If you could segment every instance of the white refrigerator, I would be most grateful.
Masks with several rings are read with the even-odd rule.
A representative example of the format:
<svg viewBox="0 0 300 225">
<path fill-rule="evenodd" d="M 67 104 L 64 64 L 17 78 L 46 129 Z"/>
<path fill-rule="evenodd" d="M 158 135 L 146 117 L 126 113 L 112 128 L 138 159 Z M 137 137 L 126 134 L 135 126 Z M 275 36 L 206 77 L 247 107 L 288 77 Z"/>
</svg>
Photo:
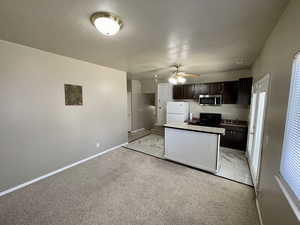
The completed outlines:
<svg viewBox="0 0 300 225">
<path fill-rule="evenodd" d="M 168 102 L 167 105 L 167 123 L 178 122 L 185 122 L 189 117 L 189 103 L 185 102 Z"/>
</svg>

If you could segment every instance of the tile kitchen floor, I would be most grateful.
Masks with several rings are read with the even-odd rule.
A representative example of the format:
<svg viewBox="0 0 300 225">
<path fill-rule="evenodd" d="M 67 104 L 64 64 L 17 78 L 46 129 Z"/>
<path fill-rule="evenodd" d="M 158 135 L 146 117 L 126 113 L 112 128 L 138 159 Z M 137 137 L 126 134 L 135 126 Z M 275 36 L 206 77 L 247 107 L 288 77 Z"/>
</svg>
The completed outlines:
<svg viewBox="0 0 300 225">
<path fill-rule="evenodd" d="M 135 132 L 128 132 L 128 141 L 129 143 L 134 141 L 138 139 L 148 135 L 151 134 L 151 131 L 146 129 L 143 130 L 142 130 Z"/>
<path fill-rule="evenodd" d="M 143 137 L 130 143 L 126 146 L 126 148 L 137 151 L 160 158 L 163 158 L 164 154 L 164 140 L 163 136 L 155 134 L 150 134 L 150 135 Z"/>
<path fill-rule="evenodd" d="M 219 171 L 216 175 L 223 177 L 242 183 L 252 186 L 253 186 L 252 180 L 249 167 L 246 156 L 244 151 L 241 151 L 233 149 L 222 147 L 220 147 L 220 167 Z"/>
<path fill-rule="evenodd" d="M 220 147 L 220 167 L 219 172 L 215 175 L 241 183 L 253 186 L 250 171 L 245 153 L 245 152 L 233 149 L 222 147 Z M 164 151 L 164 137 L 160 135 L 152 134 L 145 136 L 134 141 L 128 144 L 126 148 L 137 151 L 163 159 Z"/>
</svg>

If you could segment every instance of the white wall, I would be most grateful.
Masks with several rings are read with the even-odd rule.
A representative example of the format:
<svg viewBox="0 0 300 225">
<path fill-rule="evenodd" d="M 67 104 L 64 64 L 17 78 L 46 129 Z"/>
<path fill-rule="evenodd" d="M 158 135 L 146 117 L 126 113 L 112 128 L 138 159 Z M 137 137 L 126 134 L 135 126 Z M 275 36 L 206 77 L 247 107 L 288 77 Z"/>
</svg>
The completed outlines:
<svg viewBox="0 0 300 225">
<path fill-rule="evenodd" d="M 240 120 L 247 121 L 248 121 L 249 111 L 249 106 L 240 105 L 234 104 L 224 104 L 220 106 L 203 106 L 199 105 L 199 103 L 195 101 L 189 101 L 190 103 L 190 112 L 193 113 L 193 117 L 199 117 L 199 113 L 221 113 L 222 115 L 222 119 Z"/>
<path fill-rule="evenodd" d="M 65 166 L 114 146 L 127 142 L 127 113 L 126 76 L 125 72 L 89 63 L 4 41 L 0 41 L 0 125 L 0 192 Z M 83 85 L 83 106 L 65 106 L 64 89 L 64 84 Z M 96 142 L 100 142 L 100 148 L 96 148 Z"/>
<path fill-rule="evenodd" d="M 153 95 L 156 91 L 157 86 L 155 81 L 153 80 L 155 79 L 150 79 L 148 80 L 140 80 L 141 84 L 141 89 L 142 93 L 148 94 L 153 93 Z"/>
<path fill-rule="evenodd" d="M 293 58 L 300 49 L 300 0 L 291 0 L 285 11 L 267 41 L 261 54 L 253 67 L 253 73 L 256 80 L 257 80 L 269 72 L 271 76 L 271 83 L 269 101 L 266 117 L 265 132 L 263 144 L 262 160 L 261 175 L 259 183 L 259 201 L 264 225 L 295 225 L 300 223 L 297 219 L 277 183 L 274 176 L 279 173 L 280 164 L 284 131 L 286 116 L 290 82 Z"/>
</svg>

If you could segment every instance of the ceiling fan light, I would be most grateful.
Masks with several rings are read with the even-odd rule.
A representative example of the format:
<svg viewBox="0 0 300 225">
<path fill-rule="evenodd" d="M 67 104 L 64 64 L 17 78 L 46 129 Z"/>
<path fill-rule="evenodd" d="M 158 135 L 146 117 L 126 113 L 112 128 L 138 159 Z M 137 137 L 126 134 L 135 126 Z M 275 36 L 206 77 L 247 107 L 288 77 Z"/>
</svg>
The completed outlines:
<svg viewBox="0 0 300 225">
<path fill-rule="evenodd" d="M 177 79 L 178 83 L 181 83 L 182 84 L 186 82 L 186 78 L 179 76 Z"/>
<path fill-rule="evenodd" d="M 175 77 L 171 77 L 168 79 L 169 83 L 170 83 L 174 85 L 178 84 L 177 83 L 177 79 L 173 78 Z"/>
</svg>

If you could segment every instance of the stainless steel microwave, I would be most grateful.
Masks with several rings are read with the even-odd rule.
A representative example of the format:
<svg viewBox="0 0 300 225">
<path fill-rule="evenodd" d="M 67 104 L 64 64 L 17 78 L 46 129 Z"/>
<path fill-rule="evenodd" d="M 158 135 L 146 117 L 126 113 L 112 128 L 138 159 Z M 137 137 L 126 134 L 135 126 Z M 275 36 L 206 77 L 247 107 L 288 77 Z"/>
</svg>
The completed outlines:
<svg viewBox="0 0 300 225">
<path fill-rule="evenodd" d="M 199 95 L 199 104 L 205 106 L 205 105 L 208 106 L 206 105 L 213 106 L 220 106 L 222 103 L 222 95 Z"/>
</svg>

